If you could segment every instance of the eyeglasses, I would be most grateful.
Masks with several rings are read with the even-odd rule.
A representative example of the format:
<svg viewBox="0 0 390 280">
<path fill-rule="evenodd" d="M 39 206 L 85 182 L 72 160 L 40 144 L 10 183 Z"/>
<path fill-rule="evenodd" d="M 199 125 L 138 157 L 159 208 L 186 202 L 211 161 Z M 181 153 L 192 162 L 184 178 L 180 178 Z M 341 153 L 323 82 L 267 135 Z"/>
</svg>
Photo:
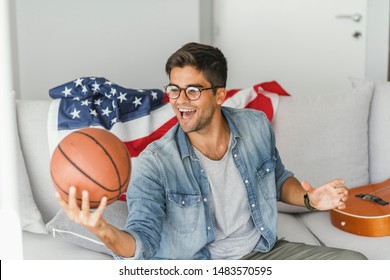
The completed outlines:
<svg viewBox="0 0 390 280">
<path fill-rule="evenodd" d="M 195 101 L 199 99 L 202 91 L 207 90 L 219 88 L 222 88 L 222 86 L 217 86 L 206 88 L 202 88 L 194 86 L 189 86 L 185 88 L 181 88 L 175 85 L 168 85 L 164 87 L 165 91 L 165 92 L 170 99 L 177 99 L 180 95 L 182 90 L 184 90 L 184 92 L 187 98 L 192 101 Z"/>
</svg>

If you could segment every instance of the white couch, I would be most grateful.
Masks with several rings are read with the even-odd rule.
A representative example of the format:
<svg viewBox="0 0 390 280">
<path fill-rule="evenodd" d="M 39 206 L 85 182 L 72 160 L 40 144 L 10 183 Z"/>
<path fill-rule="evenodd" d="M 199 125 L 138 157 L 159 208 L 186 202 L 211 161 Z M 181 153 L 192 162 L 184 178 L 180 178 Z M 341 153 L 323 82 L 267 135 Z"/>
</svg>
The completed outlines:
<svg viewBox="0 0 390 280">
<path fill-rule="evenodd" d="M 282 96 L 273 122 L 279 151 L 286 167 L 293 172 L 299 180 L 308 180 L 315 187 L 335 178 L 343 178 L 350 188 L 370 183 L 380 182 L 390 177 L 390 83 L 364 81 L 354 79 L 351 90 L 332 93 L 313 93 L 313 96 L 304 97 L 294 96 L 293 92 L 291 97 Z M 112 259 L 105 248 L 86 231 L 76 225 L 66 222 L 66 218 L 61 212 L 56 216 L 60 208 L 56 201 L 49 171 L 50 156 L 48 147 L 47 122 L 50 100 L 17 100 L 17 121 L 20 141 L 19 166 L 20 175 L 19 180 L 20 207 L 23 230 L 23 247 L 25 259 Z M 344 232 L 331 224 L 328 212 L 309 212 L 303 208 L 289 206 L 279 203 L 279 237 L 294 241 L 351 249 L 362 252 L 370 259 L 390 259 L 390 237 L 365 237 Z M 127 211 L 125 202 L 118 201 L 108 207 L 107 213 L 109 221 L 120 226 L 124 221 Z"/>
</svg>

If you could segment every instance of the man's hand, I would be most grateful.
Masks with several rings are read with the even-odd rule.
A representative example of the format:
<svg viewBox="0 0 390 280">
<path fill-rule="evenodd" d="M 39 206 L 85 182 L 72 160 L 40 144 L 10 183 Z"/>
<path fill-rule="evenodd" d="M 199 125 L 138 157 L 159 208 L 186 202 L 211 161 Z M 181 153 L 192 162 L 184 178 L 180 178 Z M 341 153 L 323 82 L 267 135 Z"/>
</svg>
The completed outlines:
<svg viewBox="0 0 390 280">
<path fill-rule="evenodd" d="M 332 181 L 317 188 L 313 188 L 309 183 L 305 181 L 301 184 L 303 189 L 309 194 L 310 205 L 315 208 L 319 210 L 328 210 L 336 208 L 341 210 L 346 207 L 345 203 L 348 198 L 348 190 L 346 186 L 344 180 L 337 179 Z"/>
<path fill-rule="evenodd" d="M 129 234 L 111 225 L 102 217 L 107 204 L 107 198 L 103 197 L 98 207 L 94 212 L 90 212 L 89 195 L 87 191 L 82 191 L 82 200 L 81 207 L 78 206 L 76 198 L 76 188 L 72 186 L 69 190 L 69 198 L 67 203 L 57 192 L 56 194 L 57 200 L 66 213 L 70 220 L 85 227 L 99 238 L 110 249 L 118 256 L 127 257 L 132 257 L 135 253 L 136 243 L 134 238 Z"/>
<path fill-rule="evenodd" d="M 107 197 L 103 197 L 97 209 L 93 212 L 90 211 L 89 199 L 89 195 L 88 191 L 83 190 L 82 195 L 82 199 L 81 208 L 78 206 L 76 198 L 76 188 L 72 186 L 69 190 L 69 196 L 68 203 L 62 198 L 58 192 L 56 194 L 57 200 L 68 216 L 70 220 L 78 224 L 82 225 L 91 231 L 91 232 L 96 233 L 102 226 L 105 222 L 103 218 L 103 213 L 105 209 L 107 201 Z"/>
</svg>

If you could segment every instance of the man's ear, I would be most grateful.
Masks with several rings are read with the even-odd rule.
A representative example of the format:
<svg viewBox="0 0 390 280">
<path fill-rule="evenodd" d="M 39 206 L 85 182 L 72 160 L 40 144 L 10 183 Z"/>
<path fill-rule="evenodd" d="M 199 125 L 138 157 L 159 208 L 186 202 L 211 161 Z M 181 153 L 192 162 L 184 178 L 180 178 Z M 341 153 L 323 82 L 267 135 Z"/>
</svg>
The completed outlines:
<svg viewBox="0 0 390 280">
<path fill-rule="evenodd" d="M 217 88 L 216 97 L 217 104 L 220 105 L 224 102 L 227 94 L 227 92 L 225 88 Z"/>
</svg>

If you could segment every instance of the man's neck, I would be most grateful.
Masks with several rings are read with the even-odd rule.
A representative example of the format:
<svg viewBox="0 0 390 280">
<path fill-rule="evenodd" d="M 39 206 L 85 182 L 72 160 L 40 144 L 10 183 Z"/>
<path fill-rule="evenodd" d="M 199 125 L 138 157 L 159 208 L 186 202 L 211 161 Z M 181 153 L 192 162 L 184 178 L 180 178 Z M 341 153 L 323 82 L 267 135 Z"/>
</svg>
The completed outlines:
<svg viewBox="0 0 390 280">
<path fill-rule="evenodd" d="M 216 125 L 211 125 L 201 131 L 199 131 L 188 133 L 189 140 L 194 147 L 206 157 L 212 160 L 220 160 L 225 154 L 227 152 L 230 140 L 230 129 L 226 119 L 223 116 Z"/>
</svg>

